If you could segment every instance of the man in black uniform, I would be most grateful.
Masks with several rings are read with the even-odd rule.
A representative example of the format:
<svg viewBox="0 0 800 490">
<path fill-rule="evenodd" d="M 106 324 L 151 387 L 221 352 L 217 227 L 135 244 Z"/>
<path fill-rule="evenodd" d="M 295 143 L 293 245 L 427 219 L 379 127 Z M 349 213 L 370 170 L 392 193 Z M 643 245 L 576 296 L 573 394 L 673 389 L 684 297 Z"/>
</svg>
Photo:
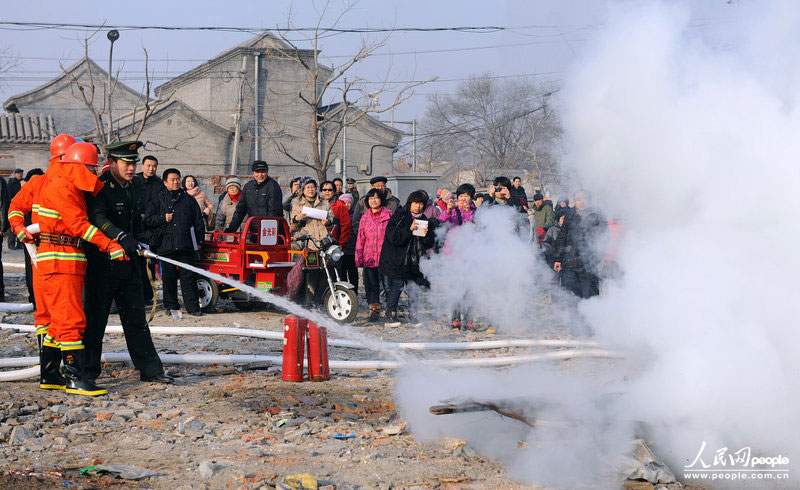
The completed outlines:
<svg viewBox="0 0 800 490">
<path fill-rule="evenodd" d="M 256 217 L 283 217 L 282 198 L 282 192 L 278 183 L 268 176 L 268 166 L 266 162 L 257 160 L 252 163 L 253 180 L 247 182 L 242 190 L 242 196 L 239 200 L 231 222 L 225 230 L 225 233 L 235 233 L 239 228 L 245 216 Z"/>
<path fill-rule="evenodd" d="M 87 245 L 86 301 L 85 308 L 87 324 L 83 339 L 85 347 L 88 376 L 95 379 L 100 375 L 101 367 L 102 342 L 109 315 L 111 300 L 115 302 L 121 321 L 127 346 L 134 365 L 139 371 L 142 381 L 170 383 L 174 380 L 166 375 L 153 343 L 146 319 L 138 252 L 139 246 L 137 239 L 145 237 L 140 208 L 140 187 L 132 182 L 138 156 L 138 148 L 142 146 L 141 141 L 125 141 L 106 146 L 110 170 L 99 177 L 105 186 L 96 197 L 88 199 L 89 220 L 108 237 L 119 241 L 129 259 L 125 261 L 110 261 L 107 254 L 101 253 L 91 245 Z"/>
</svg>

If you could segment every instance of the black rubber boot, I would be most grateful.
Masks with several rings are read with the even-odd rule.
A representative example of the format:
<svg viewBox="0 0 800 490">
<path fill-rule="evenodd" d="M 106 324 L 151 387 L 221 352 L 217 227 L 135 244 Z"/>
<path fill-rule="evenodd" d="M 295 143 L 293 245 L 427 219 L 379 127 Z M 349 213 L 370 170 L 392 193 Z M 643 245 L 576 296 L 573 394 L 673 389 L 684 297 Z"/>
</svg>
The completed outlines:
<svg viewBox="0 0 800 490">
<path fill-rule="evenodd" d="M 370 305 L 370 312 L 367 321 L 370 322 L 375 322 L 379 321 L 380 317 L 381 303 L 374 303 Z"/>
<path fill-rule="evenodd" d="M 45 335 L 38 335 L 40 360 L 40 383 L 39 387 L 42 389 L 57 390 L 63 390 L 66 386 L 66 379 L 59 369 L 62 358 L 60 349 L 56 347 L 48 345 L 45 341 Z"/>
<path fill-rule="evenodd" d="M 104 395 L 108 393 L 107 389 L 97 386 L 94 381 L 86 376 L 85 353 L 83 349 L 65 350 L 61 351 L 64 367 L 64 371 L 67 381 L 65 389 L 66 393 L 93 396 Z"/>
</svg>

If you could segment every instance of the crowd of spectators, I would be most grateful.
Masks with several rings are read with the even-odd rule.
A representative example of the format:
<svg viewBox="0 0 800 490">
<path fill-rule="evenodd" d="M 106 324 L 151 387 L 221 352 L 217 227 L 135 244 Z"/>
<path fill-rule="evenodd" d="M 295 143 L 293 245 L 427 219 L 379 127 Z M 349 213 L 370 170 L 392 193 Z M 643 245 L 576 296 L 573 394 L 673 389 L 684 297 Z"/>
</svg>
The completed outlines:
<svg viewBox="0 0 800 490">
<path fill-rule="evenodd" d="M 252 165 L 252 179 L 243 184 L 235 175 L 227 178 L 219 198 L 212 202 L 199 179 L 170 168 L 157 176 L 158 159 L 146 155 L 134 182 L 140 186 L 141 206 L 148 244 L 157 254 L 192 265 L 206 233 L 216 230 L 231 233 L 241 231 L 247 216 L 285 217 L 293 237 L 291 248 L 316 250 L 321 239 L 331 236 L 341 245 L 344 254 L 338 266 L 341 279 L 354 285 L 357 293 L 362 292 L 369 307 L 368 322 L 400 322 L 399 300 L 404 290 L 408 298 L 407 321 L 415 322 L 417 295 L 430 285 L 420 269 L 421 258 L 434 253 L 447 253 L 446 237 L 450 230 L 474 221 L 481 208 L 505 206 L 520 214 L 518 233 L 528 232 L 531 246 L 537 248 L 553 273 L 555 282 L 582 299 L 599 294 L 600 264 L 614 259 L 597 251 L 598 238 L 608 234 L 609 222 L 590 205 L 590 194 L 585 191 L 576 192 L 571 200 L 562 196 L 555 204 L 538 189 L 529 200 L 520 178 L 495 177 L 485 192 L 477 192 L 473 185 L 464 182 L 454 190 L 440 189 L 432 196 L 422 190 L 413 191 L 402 203 L 387 186 L 387 177 L 373 176 L 367 193 L 360 196 L 354 180 L 337 178 L 320 183 L 310 177 L 297 177 L 288 182 L 285 195 L 276 180 L 269 176 L 267 162 L 255 161 Z M 201 315 L 194 273 L 162 262 L 159 272 L 151 268 L 151 276 L 160 273 L 164 283 L 164 307 L 178 319 L 181 315 L 176 286 L 180 281 L 184 307 L 189 314 Z M 452 327 L 466 329 L 478 328 L 468 304 L 458 304 L 452 312 Z M 25 183 L 20 173 L 4 188 L 0 201 L 6 201 L 19 184 Z M 153 293 L 149 281 L 144 281 L 145 301 L 152 301 Z M 304 215 L 304 207 L 322 211 L 322 215 L 315 217 Z M 303 298 L 307 304 L 320 298 Z"/>
</svg>

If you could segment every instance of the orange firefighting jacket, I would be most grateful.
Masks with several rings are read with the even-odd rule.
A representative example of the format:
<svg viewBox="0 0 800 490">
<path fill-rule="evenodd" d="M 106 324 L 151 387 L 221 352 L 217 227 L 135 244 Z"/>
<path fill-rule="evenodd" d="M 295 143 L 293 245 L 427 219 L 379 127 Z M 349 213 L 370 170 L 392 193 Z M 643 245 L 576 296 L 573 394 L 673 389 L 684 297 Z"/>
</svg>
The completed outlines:
<svg viewBox="0 0 800 490">
<path fill-rule="evenodd" d="M 24 229 L 25 225 L 24 220 L 26 214 L 31 213 L 31 223 L 38 223 L 38 212 L 41 202 L 41 192 L 47 185 L 49 179 L 47 174 L 35 176 L 23 185 L 21 189 L 10 202 L 8 217 L 10 228 L 20 241 L 23 241 L 25 237 Z"/>
<path fill-rule="evenodd" d="M 61 164 L 41 192 L 41 204 L 38 210 L 38 218 L 42 234 L 64 235 L 79 238 L 97 245 L 101 251 L 107 251 L 112 241 L 88 222 L 87 207 L 84 192 L 89 192 L 96 196 L 104 184 L 83 164 Z M 86 269 L 86 256 L 80 248 L 75 246 L 54 244 L 43 241 L 38 247 L 37 260 L 40 273 L 45 274 L 55 273 L 84 274 Z M 123 253 L 121 248 L 117 248 L 114 253 L 119 255 Z"/>
</svg>

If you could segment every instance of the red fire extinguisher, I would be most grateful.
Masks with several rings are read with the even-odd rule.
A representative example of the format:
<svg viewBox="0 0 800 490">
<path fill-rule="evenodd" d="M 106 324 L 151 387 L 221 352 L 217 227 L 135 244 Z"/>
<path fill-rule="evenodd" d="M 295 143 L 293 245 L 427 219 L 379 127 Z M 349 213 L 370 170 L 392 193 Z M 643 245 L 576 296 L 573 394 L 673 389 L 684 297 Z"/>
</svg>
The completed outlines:
<svg viewBox="0 0 800 490">
<path fill-rule="evenodd" d="M 308 332 L 308 362 L 309 380 L 314 381 L 324 381 L 330 378 L 327 341 L 327 329 L 309 320 L 307 324 Z"/>
<path fill-rule="evenodd" d="M 304 348 L 306 333 L 307 320 L 293 315 L 286 315 L 284 323 L 284 343 L 282 365 L 282 380 L 287 381 L 299 382 L 303 381 Z"/>
</svg>

